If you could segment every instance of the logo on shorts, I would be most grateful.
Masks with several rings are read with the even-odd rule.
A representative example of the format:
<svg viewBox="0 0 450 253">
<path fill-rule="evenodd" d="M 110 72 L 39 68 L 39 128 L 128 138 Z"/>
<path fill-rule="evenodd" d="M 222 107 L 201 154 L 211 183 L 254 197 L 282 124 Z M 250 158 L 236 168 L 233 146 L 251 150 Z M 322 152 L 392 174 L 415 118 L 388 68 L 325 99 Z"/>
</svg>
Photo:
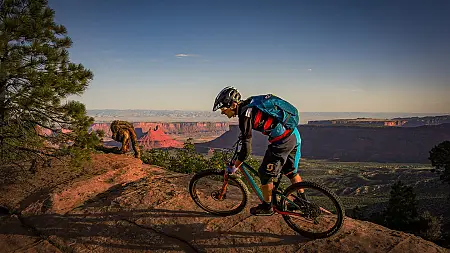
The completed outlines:
<svg viewBox="0 0 450 253">
<path fill-rule="evenodd" d="M 269 172 L 273 171 L 275 167 L 274 164 L 267 164 L 267 169 L 265 169 Z"/>
</svg>

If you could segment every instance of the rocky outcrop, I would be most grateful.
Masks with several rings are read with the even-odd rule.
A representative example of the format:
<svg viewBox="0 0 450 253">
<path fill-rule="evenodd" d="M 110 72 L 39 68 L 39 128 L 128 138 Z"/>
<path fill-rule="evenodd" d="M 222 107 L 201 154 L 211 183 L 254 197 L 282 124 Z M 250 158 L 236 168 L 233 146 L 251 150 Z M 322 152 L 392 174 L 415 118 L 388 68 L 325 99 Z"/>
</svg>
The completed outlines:
<svg viewBox="0 0 450 253">
<path fill-rule="evenodd" d="M 442 253 L 450 251 L 414 235 L 393 230 L 368 222 L 356 220 L 347 217 L 341 230 L 335 235 L 329 238 L 313 240 L 300 236 L 287 226 L 280 215 L 260 217 L 249 215 L 249 208 L 258 203 L 256 197 L 250 198 L 246 208 L 239 214 L 226 217 L 210 215 L 195 205 L 186 188 L 186 184 L 193 175 L 175 173 L 159 168 L 143 164 L 139 160 L 121 155 L 95 154 L 92 165 L 84 169 L 81 177 L 73 178 L 66 175 L 76 171 L 67 167 L 63 174 L 60 167 L 50 179 L 47 169 L 45 178 L 31 177 L 33 183 L 27 182 L 18 183 L 12 186 L 0 185 L 0 204 L 9 208 L 19 205 L 13 214 L 0 215 L 0 249 L 4 252 L 190 252 L 293 252 L 351 253 L 355 252 L 368 253 L 424 253 Z"/>
<path fill-rule="evenodd" d="M 323 126 L 301 125 L 298 128 L 302 138 L 302 157 L 313 159 L 326 159 L 343 161 L 362 162 L 394 162 L 429 163 L 428 156 L 431 149 L 436 145 L 445 140 L 450 140 L 450 124 L 404 128 L 399 127 L 389 128 L 349 127 L 351 126 Z M 229 131 L 213 141 L 196 144 L 197 150 L 204 152 L 210 148 L 222 148 L 231 147 L 236 140 L 239 134 L 239 130 L 237 126 L 231 126 Z M 263 156 L 268 144 L 267 137 L 258 132 L 253 131 L 253 147 L 252 151 L 254 155 Z"/>
</svg>

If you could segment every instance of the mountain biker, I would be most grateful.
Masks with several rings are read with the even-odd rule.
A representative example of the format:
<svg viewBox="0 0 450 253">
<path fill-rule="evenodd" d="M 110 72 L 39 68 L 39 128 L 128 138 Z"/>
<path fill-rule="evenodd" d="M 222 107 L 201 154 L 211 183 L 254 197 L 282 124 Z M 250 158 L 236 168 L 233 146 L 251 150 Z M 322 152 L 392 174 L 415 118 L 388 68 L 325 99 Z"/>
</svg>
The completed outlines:
<svg viewBox="0 0 450 253">
<path fill-rule="evenodd" d="M 258 131 L 269 136 L 269 144 L 262 162 L 258 170 L 261 181 L 264 200 L 260 205 L 250 208 L 250 213 L 254 215 L 273 215 L 272 204 L 273 179 L 282 173 L 288 177 L 292 184 L 303 181 L 301 177 L 297 172 L 298 168 L 298 164 L 301 154 L 300 150 L 301 146 L 301 139 L 297 128 L 291 129 L 287 129 L 279 122 L 268 114 L 253 106 L 249 106 L 253 98 L 251 97 L 241 101 L 241 95 L 237 89 L 228 85 L 220 91 L 214 102 L 213 111 L 219 110 L 229 118 L 238 117 L 240 132 L 240 138 L 242 138 L 242 145 L 237 158 L 233 166 L 226 169 L 233 174 L 246 158 L 247 159 L 251 152 L 252 130 Z M 302 188 L 299 193 L 300 197 L 304 198 L 304 192 Z"/>
</svg>

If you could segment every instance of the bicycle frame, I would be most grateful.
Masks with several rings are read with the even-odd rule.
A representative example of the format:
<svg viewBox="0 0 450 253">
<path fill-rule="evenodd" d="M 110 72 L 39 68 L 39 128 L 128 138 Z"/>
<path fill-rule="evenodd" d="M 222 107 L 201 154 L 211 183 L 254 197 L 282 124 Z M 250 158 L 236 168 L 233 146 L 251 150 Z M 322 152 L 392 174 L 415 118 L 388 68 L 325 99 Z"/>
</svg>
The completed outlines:
<svg viewBox="0 0 450 253">
<path fill-rule="evenodd" d="M 263 195 L 261 190 L 256 183 L 250 172 L 254 174 L 254 175 L 258 175 L 258 172 L 245 162 L 243 162 L 239 169 L 244 175 L 246 179 L 251 185 L 258 197 L 261 201 L 264 201 Z"/>
<path fill-rule="evenodd" d="M 256 176 L 259 175 L 257 171 L 247 163 L 244 160 L 239 168 L 239 169 L 245 177 L 260 200 L 261 202 L 265 201 L 261 190 L 256 183 L 251 173 Z M 280 214 L 288 214 L 296 216 L 303 216 L 297 213 L 285 211 L 278 210 L 279 203 L 276 197 L 278 192 L 280 197 L 283 199 L 285 199 L 290 203 L 297 207 L 299 206 L 290 200 L 280 192 L 279 193 L 278 188 L 281 182 L 282 175 L 281 172 L 277 179 L 274 183 L 274 186 L 272 192 L 272 201 L 274 202 L 273 209 L 276 212 Z M 228 184 L 228 179 L 230 175 L 225 169 L 224 182 L 221 191 L 219 195 L 220 200 L 225 194 Z M 240 139 L 234 144 L 235 148 L 234 153 L 228 165 L 231 165 L 237 157 Z"/>
</svg>

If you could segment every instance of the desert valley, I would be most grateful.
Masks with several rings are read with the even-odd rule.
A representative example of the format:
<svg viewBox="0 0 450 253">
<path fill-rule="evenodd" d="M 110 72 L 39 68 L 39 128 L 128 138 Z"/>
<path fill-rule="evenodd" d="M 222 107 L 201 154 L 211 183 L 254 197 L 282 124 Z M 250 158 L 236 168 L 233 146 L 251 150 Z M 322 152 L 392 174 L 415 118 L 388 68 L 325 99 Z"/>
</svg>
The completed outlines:
<svg viewBox="0 0 450 253">
<path fill-rule="evenodd" d="M 370 216 L 373 212 L 381 210 L 387 204 L 390 188 L 396 181 L 401 180 L 407 184 L 413 186 L 418 195 L 420 209 L 431 208 L 436 215 L 445 215 L 445 209 L 435 208 L 437 203 L 447 204 L 445 193 L 448 187 L 440 182 L 438 177 L 430 171 L 432 167 L 428 158 L 430 149 L 444 140 L 450 140 L 450 116 L 429 116 L 423 117 L 388 119 L 360 119 L 334 120 L 335 124 L 329 123 L 333 120 L 312 121 L 298 127 L 302 137 L 302 153 L 301 170 L 305 177 L 322 183 L 331 188 L 342 197 L 349 212 L 357 205 L 366 207 L 368 211 L 365 215 Z M 143 150 L 159 149 L 182 148 L 185 141 L 190 138 L 194 143 L 197 152 L 206 155 L 215 149 L 231 148 L 239 136 L 239 127 L 233 122 L 134 122 L 137 138 Z M 267 137 L 258 132 L 254 132 L 252 155 L 261 160 L 268 145 Z M 110 139 L 110 132 L 108 123 L 96 123 L 90 127 L 94 130 L 102 130 L 106 133 L 104 145 L 121 147 L 119 142 Z M 391 125 L 393 121 L 402 123 L 402 125 Z"/>
<path fill-rule="evenodd" d="M 449 1 L 176 1 L 115 1 L 0 0 L 0 253 L 62 252 L 75 253 L 193 252 L 218 253 L 263 252 L 310 253 L 450 253 L 450 71 Z M 251 148 L 239 135 L 252 133 Z M 238 139 L 248 152 L 239 153 Z"/>
<path fill-rule="evenodd" d="M 26 229 L 10 231 L 3 239 L 3 247 L 10 250 L 34 249 L 38 250 L 67 249 L 73 251 L 92 250 L 96 251 L 123 247 L 135 250 L 149 248 L 153 251 L 228 252 L 224 244 L 233 239 L 233 248 L 244 250 L 254 248 L 291 252 L 301 249 L 306 252 L 315 248 L 321 248 L 321 252 L 333 252 L 337 248 L 344 252 L 385 252 L 389 249 L 393 252 L 426 252 L 411 250 L 416 248 L 428 252 L 445 252 L 443 248 L 429 245 L 427 241 L 419 241 L 412 235 L 391 231 L 370 222 L 363 223 L 387 207 L 391 186 L 400 179 L 417 193 L 418 211 L 430 211 L 433 215 L 444 217 L 444 221 L 448 222 L 448 185 L 442 184 L 434 173 L 428 159 L 428 151 L 441 141 L 450 139 L 449 116 L 434 118 L 416 118 L 408 119 L 418 126 L 380 126 L 380 120 L 372 120 L 376 125 L 360 125 L 361 119 L 347 120 L 342 124 L 316 123 L 299 125 L 303 143 L 300 170 L 303 177 L 327 186 L 339 196 L 346 210 L 347 218 L 342 232 L 332 239 L 297 241 L 284 225 L 268 234 L 268 227 L 259 227 L 257 221 L 249 217 L 246 213 L 229 219 L 212 218 L 198 210 L 186 195 L 186 184 L 190 176 L 139 163 L 128 155 L 94 155 L 93 163 L 80 172 L 73 172 L 55 164 L 49 175 L 40 169 L 35 179 L 25 175 L 19 189 L 5 182 L 2 191 L 9 190 L 9 197 L 0 199 L 0 206 L 12 213 L 20 211 L 20 215 L 3 216 L 3 230 L 20 223 Z M 165 150 L 182 149 L 185 142 L 191 140 L 200 154 L 207 155 L 213 150 L 231 147 L 239 133 L 238 126 L 232 122 L 133 122 L 139 144 L 144 152 L 157 149 Z M 253 142 L 254 147 L 252 155 L 258 160 L 262 159 L 267 143 L 267 137 L 255 132 Z M 108 122 L 93 123 L 90 131 L 101 130 L 105 132 L 104 145 L 120 147 L 121 143 L 112 140 Z M 88 222 L 86 226 L 107 229 L 111 232 L 85 232 L 86 238 L 82 237 L 82 232 L 66 233 L 65 229 L 78 226 L 79 222 Z M 213 238 L 201 231 L 216 233 L 228 231 L 214 246 L 208 241 Z M 243 233 L 250 227 L 254 227 L 255 237 L 249 237 Z M 133 239 L 136 233 L 148 236 Z M 183 228 L 180 234 L 174 229 L 178 226 Z M 279 224 L 276 217 L 269 224 Z M 395 241 L 392 236 L 400 236 L 400 241 Z M 142 245 L 129 248 L 130 243 Z M 371 240 L 374 234 L 378 234 L 377 240 Z M 195 238 L 188 235 L 192 233 L 198 234 Z M 37 231 L 37 235 L 25 230 Z M 99 237 L 104 243 L 96 242 Z M 44 181 L 48 188 L 42 188 Z M 409 120 L 402 119 L 405 125 Z M 382 243 L 390 246 L 383 248 Z M 127 233 L 118 233 L 125 229 Z"/>
</svg>

